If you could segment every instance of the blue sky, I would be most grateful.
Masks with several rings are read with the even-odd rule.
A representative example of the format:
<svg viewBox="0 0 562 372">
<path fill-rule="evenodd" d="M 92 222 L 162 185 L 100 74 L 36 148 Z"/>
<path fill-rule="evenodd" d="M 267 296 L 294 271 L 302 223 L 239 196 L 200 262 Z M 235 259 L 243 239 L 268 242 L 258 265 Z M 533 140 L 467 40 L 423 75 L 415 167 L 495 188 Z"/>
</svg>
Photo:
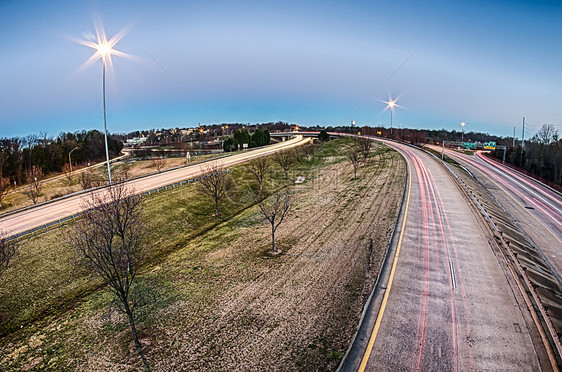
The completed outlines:
<svg viewBox="0 0 562 372">
<path fill-rule="evenodd" d="M 113 73 L 108 73 L 107 88 L 108 129 L 112 132 L 124 132 L 139 129 L 192 126 L 198 123 L 287 121 L 307 125 L 342 125 L 354 119 L 358 125 L 390 125 L 390 116 L 381 100 L 401 96 L 393 123 L 397 127 L 460 129 L 460 121 L 467 121 L 466 129 L 502 135 L 521 134 L 521 118 L 526 115 L 526 137 L 545 123 L 552 123 L 562 131 L 562 32 L 562 3 L 555 1 L 282 1 L 193 2 L 187 1 L 123 1 L 12 1 L 0 0 L 0 48 L 3 67 L 0 71 L 0 137 L 45 132 L 52 136 L 60 132 L 103 127 L 101 92 L 101 60 L 85 69 L 79 69 L 93 51 L 70 40 L 95 31 L 93 19 L 98 14 L 109 37 L 126 27 L 131 29 L 115 47 L 135 58 L 114 58 Z M 150 54 L 208 110 L 209 114 L 194 102 L 156 63 Z M 348 120 L 351 114 L 413 53 L 405 65 L 363 106 Z"/>
</svg>

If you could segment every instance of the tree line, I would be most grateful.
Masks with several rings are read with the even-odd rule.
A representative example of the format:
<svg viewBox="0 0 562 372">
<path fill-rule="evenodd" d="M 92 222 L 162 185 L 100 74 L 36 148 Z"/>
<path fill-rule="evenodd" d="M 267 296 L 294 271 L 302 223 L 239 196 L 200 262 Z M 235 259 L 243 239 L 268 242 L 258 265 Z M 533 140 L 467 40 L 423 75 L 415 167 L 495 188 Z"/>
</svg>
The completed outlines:
<svg viewBox="0 0 562 372">
<path fill-rule="evenodd" d="M 514 141 L 514 137 L 502 137 L 485 133 L 470 131 L 462 133 L 462 131 L 441 129 L 435 130 L 423 129 L 371 127 L 365 126 L 360 128 L 347 126 L 321 128 L 317 126 L 308 129 L 321 131 L 319 138 L 323 141 L 329 140 L 328 132 L 335 132 L 384 137 L 420 146 L 426 143 L 439 144 L 445 141 L 453 141 L 460 142 L 463 137 L 465 142 L 485 142 L 494 141 L 498 145 L 506 146 L 505 161 L 543 180 L 556 186 L 562 186 L 562 139 L 553 124 L 544 124 L 539 131 L 522 145 L 520 141 Z M 492 151 L 491 156 L 503 161 L 504 149 Z"/>
<path fill-rule="evenodd" d="M 96 130 L 61 133 L 55 138 L 51 138 L 45 133 L 23 137 L 0 138 L 0 180 L 11 185 L 17 186 L 28 183 L 26 179 L 26 172 L 34 168 L 43 174 L 47 174 L 51 172 L 60 172 L 69 161 L 69 154 L 72 150 L 71 159 L 73 164 L 100 161 L 105 159 L 105 145 L 103 133 Z M 122 141 L 108 136 L 108 147 L 110 158 L 119 154 L 123 146 Z"/>
<path fill-rule="evenodd" d="M 552 124 L 544 124 L 542 128 L 529 140 L 525 142 L 524 147 L 519 144 L 515 146 L 508 146 L 506 150 L 505 162 L 511 164 L 558 186 L 562 186 L 562 140 L 559 136 L 558 132 Z M 503 160 L 503 150 L 495 150 L 491 155 L 498 159 Z"/>
<path fill-rule="evenodd" d="M 270 132 L 266 129 L 264 130 L 257 128 L 253 134 L 251 134 L 246 130 L 236 130 L 232 136 L 225 139 L 223 143 L 223 149 L 228 152 L 235 151 L 243 148 L 244 144 L 247 144 L 247 147 L 250 148 L 258 147 L 266 145 L 270 143 Z"/>
</svg>

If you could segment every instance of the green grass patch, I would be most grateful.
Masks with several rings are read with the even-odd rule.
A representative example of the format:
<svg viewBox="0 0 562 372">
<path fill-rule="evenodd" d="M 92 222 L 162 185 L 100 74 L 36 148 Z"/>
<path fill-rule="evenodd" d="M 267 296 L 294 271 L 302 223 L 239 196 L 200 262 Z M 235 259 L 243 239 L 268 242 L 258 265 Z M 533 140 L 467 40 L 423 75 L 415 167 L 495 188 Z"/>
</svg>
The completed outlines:
<svg viewBox="0 0 562 372">
<path fill-rule="evenodd" d="M 72 224 L 23 240 L 18 244 L 19 254 L 10 267 L 0 278 L 0 337 L 27 326 L 35 321 L 67 310 L 79 304 L 83 297 L 101 288 L 103 283 L 95 276 L 89 275 L 74 264 L 75 258 L 66 240 L 75 227 Z M 234 221 L 229 221 L 254 204 L 253 194 L 257 189 L 257 184 L 252 175 L 247 172 L 242 164 L 231 169 L 231 173 L 238 187 L 220 207 L 221 218 L 217 219 L 213 215 L 214 211 L 211 200 L 198 194 L 195 183 L 146 197 L 143 213 L 148 226 L 146 233 L 146 244 L 152 247 L 144 269 L 146 272 L 159 263 L 170 254 L 185 246 L 188 241 L 228 221 L 225 225 L 230 232 L 224 235 L 222 239 L 235 239 L 239 227 L 246 227 L 263 222 L 258 213 L 246 214 Z M 295 174 L 311 177 L 326 157 L 337 153 L 338 146 L 349 141 L 348 138 L 327 142 L 315 153 L 294 166 L 288 179 L 283 179 L 283 171 L 272 161 L 272 170 L 266 179 L 264 186 L 267 190 L 275 190 L 294 182 Z M 190 253 L 195 256 L 212 249 L 212 244 L 203 244 L 198 250 Z"/>
<path fill-rule="evenodd" d="M 214 218 L 212 201 L 200 195 L 193 184 L 151 195 L 146 198 L 143 214 L 148 226 L 146 233 L 146 244 L 152 248 L 134 286 L 135 296 L 146 299 L 146 305 L 138 308 L 136 313 L 140 334 L 145 329 L 155 329 L 167 324 L 179 325 L 186 328 L 193 327 L 198 318 L 232 285 L 253 281 L 270 265 L 282 261 L 283 255 L 271 255 L 270 239 L 259 240 L 257 248 L 234 256 L 228 253 L 229 244 L 248 232 L 254 225 L 263 225 L 264 221 L 254 205 L 252 194 L 257 188 L 255 179 L 240 165 L 230 169 L 238 187 L 221 206 L 221 219 Z M 72 251 L 66 242 L 75 227 L 71 224 L 25 240 L 19 244 L 19 254 L 11 266 L 0 278 L 0 336 L 3 344 L 29 344 L 29 338 L 40 332 L 45 337 L 41 351 L 46 360 L 38 367 L 55 369 L 82 358 L 93 350 L 110 353 L 113 347 L 127 353 L 130 338 L 127 321 L 123 316 L 116 315 L 113 296 L 98 278 L 76 268 Z M 287 180 L 283 178 L 283 171 L 275 164 L 265 183 L 266 190 L 273 191 L 293 183 L 296 175 L 306 175 L 308 182 L 315 177 L 319 168 L 325 166 L 327 158 L 339 158 L 338 147 L 349 142 L 348 137 L 326 143 L 315 152 L 293 167 Z M 171 313 L 166 319 L 157 318 L 160 310 L 172 307 L 179 302 L 189 303 L 190 311 L 187 315 Z M 277 246 L 286 254 L 295 243 L 289 237 L 277 240 Z M 81 329 L 85 318 L 95 318 L 99 324 L 92 330 Z M 333 347 L 316 342 L 323 355 L 329 356 Z M 381 155 L 389 151 L 386 146 L 373 146 L 373 154 Z M 20 360 L 30 359 L 34 351 L 21 351 Z M 117 344 L 108 341 L 115 333 L 119 334 Z M 23 366 L 12 360 L 10 366 Z"/>
</svg>

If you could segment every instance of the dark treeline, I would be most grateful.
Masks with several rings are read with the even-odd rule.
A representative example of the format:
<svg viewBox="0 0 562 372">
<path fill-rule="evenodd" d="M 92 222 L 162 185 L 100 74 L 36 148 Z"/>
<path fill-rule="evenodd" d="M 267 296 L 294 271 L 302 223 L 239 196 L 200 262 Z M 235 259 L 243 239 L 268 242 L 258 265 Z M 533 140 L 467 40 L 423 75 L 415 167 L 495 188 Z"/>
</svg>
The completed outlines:
<svg viewBox="0 0 562 372">
<path fill-rule="evenodd" d="M 270 143 L 270 133 L 268 129 L 262 130 L 257 128 L 252 135 L 246 129 L 240 130 L 236 130 L 232 137 L 228 137 L 224 140 L 223 147 L 224 151 L 230 152 L 238 149 L 242 149 L 244 144 L 248 144 L 248 148 L 252 148 L 266 145 Z"/>
<path fill-rule="evenodd" d="M 552 124 L 545 124 L 531 139 L 525 142 L 523 148 L 519 142 L 515 147 L 507 145 L 505 161 L 558 186 L 562 186 L 562 140 Z M 503 159 L 503 150 L 496 150 L 491 154 L 495 157 L 501 160 Z"/>
<path fill-rule="evenodd" d="M 421 146 L 425 143 L 439 144 L 445 141 L 451 141 L 460 142 L 462 137 L 467 142 L 485 142 L 494 141 L 498 145 L 506 146 L 506 162 L 557 186 L 562 186 L 562 140 L 553 124 L 545 124 L 536 134 L 525 142 L 523 147 L 520 141 L 514 141 L 514 137 L 502 137 L 479 132 L 462 132 L 454 130 L 450 131 L 445 129 L 435 130 L 400 128 L 368 127 L 355 127 L 345 126 L 324 128 L 329 132 L 358 133 L 389 138 Z M 503 161 L 504 149 L 492 151 L 491 155 Z M 308 129 L 319 131 L 323 127 L 315 126 Z"/>
<path fill-rule="evenodd" d="M 231 136 L 238 131 L 244 131 L 253 132 L 259 129 L 264 131 L 267 130 L 271 133 L 290 130 L 296 126 L 296 124 L 290 124 L 286 122 L 278 121 L 279 122 L 256 123 L 228 123 L 204 125 L 197 127 L 183 127 L 154 129 L 138 131 L 134 131 L 127 134 L 120 135 L 119 138 L 124 141 L 128 139 L 143 137 L 147 139 L 142 146 L 157 146 L 181 148 L 185 148 L 190 141 L 208 141 L 218 137 Z"/>
<path fill-rule="evenodd" d="M 61 133 L 55 138 L 50 138 L 45 134 L 22 137 L 0 138 L 0 179 L 9 180 L 11 184 L 23 185 L 26 181 L 26 172 L 34 167 L 41 170 L 43 174 L 60 171 L 68 164 L 70 151 L 74 150 L 71 155 L 72 163 L 77 164 L 99 161 L 105 159 L 105 146 L 103 133 L 95 130 L 70 133 Z M 118 155 L 122 148 L 122 142 L 109 136 L 108 143 L 110 157 Z"/>
</svg>

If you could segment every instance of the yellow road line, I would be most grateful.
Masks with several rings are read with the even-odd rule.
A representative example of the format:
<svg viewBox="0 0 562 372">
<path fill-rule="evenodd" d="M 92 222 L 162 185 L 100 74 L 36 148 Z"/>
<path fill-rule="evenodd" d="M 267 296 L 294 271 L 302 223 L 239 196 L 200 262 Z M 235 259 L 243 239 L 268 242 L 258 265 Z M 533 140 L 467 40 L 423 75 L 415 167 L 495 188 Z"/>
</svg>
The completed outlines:
<svg viewBox="0 0 562 372">
<path fill-rule="evenodd" d="M 409 180 L 408 190 L 405 209 L 404 218 L 402 223 L 400 235 L 395 255 L 386 290 L 384 294 L 380 309 L 372 332 L 364 355 L 361 362 L 358 372 L 363 372 L 365 369 L 374 345 L 382 320 L 392 285 L 394 276 L 396 271 L 397 263 L 403 239 L 409 206 L 411 188 L 412 180 L 412 176 L 409 161 L 406 161 L 408 170 Z"/>
</svg>

